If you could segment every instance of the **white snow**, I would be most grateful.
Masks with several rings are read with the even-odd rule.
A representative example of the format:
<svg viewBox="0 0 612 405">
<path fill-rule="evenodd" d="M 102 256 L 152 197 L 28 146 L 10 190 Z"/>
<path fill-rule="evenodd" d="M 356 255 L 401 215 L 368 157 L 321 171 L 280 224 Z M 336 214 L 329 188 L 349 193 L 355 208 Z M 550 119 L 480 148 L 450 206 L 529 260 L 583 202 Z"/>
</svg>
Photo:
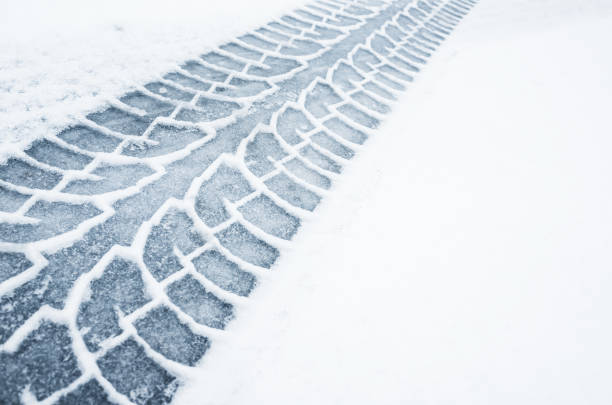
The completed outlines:
<svg viewBox="0 0 612 405">
<path fill-rule="evenodd" d="M 364 145 L 290 246 L 250 298 L 239 303 L 238 315 L 204 358 L 196 376 L 179 393 L 174 403 L 184 405 L 265 403 L 317 404 L 344 403 L 367 404 L 425 403 L 480 404 L 607 404 L 611 402 L 612 326 L 612 264 L 611 127 L 608 110 L 612 100 L 612 48 L 608 45 L 612 23 L 612 3 L 604 0 L 571 1 L 567 0 L 482 0 L 432 60 L 380 130 Z M 132 87 L 155 78 L 182 61 L 269 20 L 303 1 L 130 1 L 90 2 L 25 0 L 2 9 L 0 25 L 0 160 Z M 73 318 L 88 281 L 102 268 L 98 267 L 75 287 L 67 306 Z M 161 217 L 162 212 L 144 225 L 135 245 L 143 245 L 145 232 Z M 37 325 L 33 318 L 9 344 L 14 343 Z M 208 176 L 208 172 L 194 183 L 194 188 Z M 60 316 L 51 310 L 43 316 Z"/>
<path fill-rule="evenodd" d="M 187 59 L 197 56 L 240 34 L 266 23 L 271 19 L 302 4 L 303 0 L 258 0 L 256 8 L 250 0 L 215 1 L 209 0 L 180 0 L 169 2 L 158 0 L 112 0 L 97 2 L 70 0 L 45 1 L 41 0 L 21 0 L 3 5 L 0 20 L 0 163 L 12 154 L 24 149 L 32 141 L 74 123 L 78 117 L 101 107 L 105 102 L 136 86 L 159 77 Z"/>
<path fill-rule="evenodd" d="M 264 403 L 275 404 L 386 404 L 409 403 L 456 404 L 609 404 L 612 400 L 612 326 L 612 195 L 610 189 L 612 168 L 609 107 L 612 103 L 612 49 L 608 44 L 612 28 L 612 4 L 606 1 L 482 0 L 442 47 L 376 136 L 367 142 L 311 219 L 299 232 L 293 244 L 229 326 L 222 342 L 217 340 L 203 360 L 198 378 L 179 391 L 174 403 L 184 405 Z"/>
</svg>

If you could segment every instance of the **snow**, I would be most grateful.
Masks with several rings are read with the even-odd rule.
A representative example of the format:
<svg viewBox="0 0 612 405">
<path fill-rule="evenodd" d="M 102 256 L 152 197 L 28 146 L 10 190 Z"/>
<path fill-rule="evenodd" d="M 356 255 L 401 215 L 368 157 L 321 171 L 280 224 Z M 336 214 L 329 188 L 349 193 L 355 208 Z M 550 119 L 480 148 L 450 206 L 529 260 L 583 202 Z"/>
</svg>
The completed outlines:
<svg viewBox="0 0 612 405">
<path fill-rule="evenodd" d="M 159 77 L 187 59 L 195 57 L 227 40 L 265 23 L 271 19 L 304 3 L 300 0 L 259 0 L 255 8 L 249 0 L 217 1 L 179 0 L 171 3 L 155 0 L 84 2 L 76 0 L 61 0 L 50 2 L 39 0 L 23 0 L 2 8 L 0 15 L 0 127 L 0 163 L 9 156 L 22 150 L 35 139 L 58 131 L 90 112 L 100 108 L 106 101 L 121 95 L 133 87 Z"/>
<path fill-rule="evenodd" d="M 612 24 L 612 4 L 606 1 L 482 0 L 441 48 L 378 133 L 370 138 L 296 237 L 268 277 L 258 287 L 202 361 L 197 378 L 178 391 L 174 404 L 238 404 L 255 402 L 305 404 L 357 403 L 514 404 L 607 404 L 611 402 L 612 328 L 609 321 L 612 307 L 612 213 L 609 106 L 612 102 L 612 51 L 608 43 Z"/>
<path fill-rule="evenodd" d="M 181 270 L 161 282 L 152 273 L 131 287 L 153 291 L 150 303 L 122 318 L 118 326 L 125 331 L 106 345 L 128 342 L 109 351 L 100 365 L 117 386 L 134 373 L 110 369 L 109 363 L 122 362 L 127 370 L 144 369 L 158 382 L 169 376 L 147 357 L 191 381 L 177 395 L 174 404 L 237 404 L 257 402 L 302 404 L 430 402 L 437 403 L 609 403 L 612 398 L 610 363 L 610 251 L 612 216 L 607 110 L 611 100 L 609 39 L 612 8 L 606 1 L 482 0 L 434 58 L 384 124 L 358 152 L 341 176 L 332 176 L 332 188 L 312 215 L 302 216 L 304 226 L 291 243 L 276 241 L 293 234 L 298 210 L 280 198 L 268 201 L 254 198 L 230 215 L 247 218 L 267 213 L 273 237 L 249 224 L 219 230 L 213 217 L 203 223 L 194 202 L 217 209 L 221 222 L 231 208 L 197 191 L 219 179 L 214 174 L 240 169 L 244 155 L 253 152 L 244 144 L 239 157 L 225 155 L 191 183 L 195 170 L 168 175 L 160 184 L 171 181 L 190 191 L 182 202 L 171 198 L 151 217 L 157 196 L 143 187 L 160 176 L 162 163 L 179 155 L 164 156 L 152 163 L 157 172 L 127 189 L 95 197 L 104 213 L 58 239 L 36 242 L 15 260 L 36 263 L 21 279 L 3 286 L 7 291 L 23 280 L 32 278 L 47 261 L 36 251 L 83 239 L 86 231 L 107 218 L 113 201 L 140 192 L 138 201 L 122 213 L 144 221 L 130 247 L 115 246 L 72 287 L 63 312 L 47 307 L 28 320 L 3 347 L 13 353 L 28 336 L 45 337 L 46 319 L 72 326 L 54 332 L 58 337 L 101 332 L 94 328 L 79 332 L 73 322 L 85 296 L 93 310 L 108 307 L 91 288 L 92 283 L 113 289 L 104 269 L 116 265 L 116 272 L 126 271 L 120 260 L 143 266 L 175 255 Z M 90 4 L 68 0 L 51 3 L 29 0 L 7 10 L 0 19 L 0 133 L 0 157 L 21 151 L 28 142 L 55 131 L 134 86 L 152 80 L 178 64 L 271 19 L 302 1 L 228 2 L 110 2 Z M 174 250 L 140 258 L 156 239 L 176 238 L 161 231 L 168 222 L 188 228 L 193 220 L 198 231 L 223 243 L 197 247 L 184 239 L 186 257 Z M 258 277 L 258 287 L 245 299 L 254 281 L 237 270 L 220 288 L 200 274 L 197 261 L 214 258 L 215 249 Z M 194 318 L 207 319 L 208 326 L 147 312 L 157 305 L 178 309 L 162 292 L 169 285 Z M 192 293 L 190 302 L 179 279 L 186 274 L 237 309 L 225 332 L 215 329 L 229 319 L 228 312 L 201 289 Z M 161 354 L 190 363 L 198 356 L 182 349 L 203 350 L 207 342 L 194 339 L 180 323 L 215 340 L 196 371 L 168 361 Z M 97 370 L 96 359 L 79 337 L 74 348 L 85 369 Z M 162 321 L 173 334 L 149 347 L 135 331 L 146 337 Z M 324 124 L 357 141 L 366 136 L 331 119 Z M 55 394 L 55 399 L 93 376 L 103 380 L 99 371 L 89 371 Z M 278 253 L 263 241 L 272 239 L 284 253 L 270 271 L 259 269 L 238 255 L 267 268 Z M 284 190 L 290 174 L 265 180 L 270 187 Z M 322 136 L 320 142 L 348 154 L 336 140 Z M 67 225 L 47 215 L 49 232 Z M 274 116 L 280 121 L 298 111 L 290 106 Z M 293 127 L 278 128 L 284 138 L 298 135 Z M 70 256 L 57 259 L 54 265 L 69 268 Z M 116 296 L 126 306 L 140 295 Z M 302 200 L 309 202 L 309 186 L 303 181 Z M 70 281 L 47 279 L 41 288 Z M 187 160 L 199 163 L 205 155 L 196 153 Z M 134 172 L 147 176 L 148 168 L 134 166 Z M 291 173 L 313 168 L 292 165 Z M 247 181 L 257 185 L 262 181 L 251 174 Z M 223 290 L 235 286 L 237 297 Z M 318 154 L 314 147 L 300 152 Z M 104 389 L 115 392 L 107 381 Z"/>
</svg>

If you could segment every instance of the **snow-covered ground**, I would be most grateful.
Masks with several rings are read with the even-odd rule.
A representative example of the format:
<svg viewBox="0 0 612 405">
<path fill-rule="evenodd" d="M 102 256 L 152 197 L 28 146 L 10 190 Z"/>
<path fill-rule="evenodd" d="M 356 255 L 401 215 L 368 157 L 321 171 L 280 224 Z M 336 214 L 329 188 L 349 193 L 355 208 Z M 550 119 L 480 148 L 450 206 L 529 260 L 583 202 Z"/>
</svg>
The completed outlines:
<svg viewBox="0 0 612 405">
<path fill-rule="evenodd" d="M 259 0 L 256 7 L 250 0 L 217 1 L 179 0 L 170 3 L 158 0 L 113 0 L 98 2 L 71 0 L 44 1 L 40 0 L 21 0 L 3 6 L 0 17 L 0 163 L 15 150 L 22 150 L 35 139 L 57 132 L 88 112 L 98 109 L 105 101 L 121 95 L 134 86 L 141 85 L 162 75 L 187 59 L 201 54 L 227 40 L 265 23 L 270 19 L 304 3 L 300 0 Z"/>
<path fill-rule="evenodd" d="M 281 257 L 275 276 L 253 293 L 250 306 L 229 326 L 227 340 L 212 347 L 203 360 L 201 377 L 176 396 L 175 404 L 373 404 L 608 404 L 612 402 L 612 326 L 612 193 L 612 126 L 609 115 L 612 96 L 611 2 L 584 1 L 482 0 L 443 46 L 380 131 L 354 161 L 317 212 L 316 221 L 303 227 L 296 240 L 296 248 Z"/>
<path fill-rule="evenodd" d="M 612 216 L 609 106 L 612 101 L 612 49 L 608 43 L 612 29 L 612 3 L 606 0 L 482 0 L 440 49 L 381 129 L 366 143 L 309 221 L 274 267 L 274 274 L 262 282 L 228 328 L 223 341 L 218 339 L 203 359 L 198 377 L 180 390 L 173 403 L 183 405 L 262 403 L 321 404 L 461 403 L 466 404 L 609 404 L 612 400 L 611 310 L 612 306 Z M 145 83 L 188 58 L 263 23 L 302 2 L 285 0 L 209 2 L 112 1 L 95 4 L 66 0 L 51 3 L 29 0 L 1 12 L 0 28 L 0 158 L 61 127 L 135 85 Z"/>
</svg>

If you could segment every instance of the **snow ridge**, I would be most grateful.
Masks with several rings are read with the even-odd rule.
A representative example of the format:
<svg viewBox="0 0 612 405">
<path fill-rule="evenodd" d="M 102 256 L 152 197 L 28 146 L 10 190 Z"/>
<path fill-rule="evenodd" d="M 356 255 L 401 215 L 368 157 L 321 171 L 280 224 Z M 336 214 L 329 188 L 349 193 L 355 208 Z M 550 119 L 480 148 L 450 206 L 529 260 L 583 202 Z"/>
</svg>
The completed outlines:
<svg viewBox="0 0 612 405">
<path fill-rule="evenodd" d="M 224 338 L 224 327 L 247 302 L 250 291 L 265 278 L 302 223 L 308 220 L 345 165 L 379 125 L 390 106 L 432 53 L 473 6 L 474 0 L 354 0 L 319 0 L 194 59 L 81 119 L 81 124 L 38 141 L 0 166 L 0 364 L 0 403 L 169 403 L 178 385 L 194 375 L 194 367 L 214 341 Z"/>
</svg>

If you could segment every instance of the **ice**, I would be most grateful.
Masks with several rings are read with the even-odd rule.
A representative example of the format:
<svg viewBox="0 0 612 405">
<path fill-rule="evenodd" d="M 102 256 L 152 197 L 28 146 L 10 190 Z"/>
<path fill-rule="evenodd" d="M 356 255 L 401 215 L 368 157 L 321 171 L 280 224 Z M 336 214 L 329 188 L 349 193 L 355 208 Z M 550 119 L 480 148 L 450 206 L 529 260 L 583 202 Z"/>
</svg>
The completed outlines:
<svg viewBox="0 0 612 405">
<path fill-rule="evenodd" d="M 290 46 L 288 45 L 282 46 L 279 52 L 284 55 L 301 56 L 310 55 L 315 53 L 324 47 L 315 42 L 308 40 L 304 40 L 296 39 L 292 41 Z"/>
<path fill-rule="evenodd" d="M 457 22 L 450 19 L 442 15 L 442 12 L 440 12 L 430 18 L 430 21 L 434 22 L 437 24 L 450 30 L 452 30 L 454 26 L 456 26 Z"/>
<path fill-rule="evenodd" d="M 145 340 L 153 350 L 157 351 L 169 359 L 191 366 L 195 365 L 201 358 L 210 346 L 208 338 L 193 333 L 185 324 L 181 323 L 176 314 L 167 307 L 163 306 L 151 310 L 143 317 L 135 321 L 134 324 L 139 336 Z"/>
<path fill-rule="evenodd" d="M 35 279 L 25 285 L 32 285 L 26 288 L 43 291 L 37 295 L 40 300 L 32 300 L 32 306 L 41 300 L 57 309 L 64 306 L 66 296 L 72 287 L 75 280 L 82 274 L 90 270 L 114 244 L 119 243 L 124 238 L 130 238 L 131 234 L 120 234 L 113 227 L 115 221 L 120 222 L 120 218 L 115 218 L 94 227 L 75 243 L 54 253 L 44 255 L 48 262 Z M 47 283 L 49 288 L 40 289 Z"/>
<path fill-rule="evenodd" d="M 232 225 L 216 234 L 221 244 L 235 255 L 248 262 L 264 268 L 270 268 L 276 261 L 279 255 L 279 251 L 274 247 L 259 239 L 252 234 L 243 226 L 237 223 L 233 223 Z"/>
<path fill-rule="evenodd" d="M 317 6 L 312 4 L 307 4 L 306 7 L 319 13 L 325 15 L 332 15 L 332 12 L 328 10 Z"/>
<path fill-rule="evenodd" d="M 329 109 L 326 107 L 342 102 L 342 98 L 334 91 L 332 87 L 327 84 L 317 83 L 308 95 L 306 96 L 305 107 L 308 111 L 316 117 L 319 118 L 323 117 L 330 113 Z"/>
<path fill-rule="evenodd" d="M 207 80 L 222 82 L 225 81 L 228 76 L 228 74 L 221 72 L 203 65 L 198 62 L 192 60 L 187 62 L 180 67 L 191 73 Z"/>
<path fill-rule="evenodd" d="M 370 43 L 373 50 L 377 53 L 381 55 L 388 56 L 391 52 L 388 50 L 392 50 L 396 47 L 391 41 L 381 35 L 377 34 L 371 39 Z"/>
<path fill-rule="evenodd" d="M 361 16 L 369 15 L 373 13 L 373 12 L 367 9 L 360 7 L 352 5 L 344 9 L 344 11 L 354 15 Z"/>
<path fill-rule="evenodd" d="M 187 145 L 206 136 L 206 134 L 198 129 L 194 128 L 185 128 L 162 124 L 158 124 L 153 127 L 147 139 L 157 142 L 154 144 L 133 142 L 128 144 L 123 148 L 122 155 L 140 157 L 152 157 L 164 155 L 182 149 Z"/>
<path fill-rule="evenodd" d="M 68 183 L 62 191 L 66 193 L 89 195 L 100 194 L 122 189 L 134 185 L 141 179 L 154 173 L 150 167 L 142 164 L 121 165 L 123 166 L 106 165 L 102 165 L 95 169 L 92 174 L 99 176 L 103 179 L 97 180 L 74 180 Z"/>
<path fill-rule="evenodd" d="M 376 73 L 374 76 L 377 81 L 387 86 L 388 87 L 393 89 L 402 91 L 406 89 L 406 87 L 402 84 L 395 81 L 391 79 L 387 76 L 381 73 Z"/>
<path fill-rule="evenodd" d="M 375 99 L 364 92 L 360 91 L 355 93 L 351 94 L 351 98 L 358 102 L 369 109 L 377 112 L 378 113 L 383 114 L 387 113 L 391 110 L 388 105 L 380 102 Z"/>
<path fill-rule="evenodd" d="M 415 52 L 416 53 L 424 57 L 429 57 L 432 55 L 428 52 L 426 52 L 421 49 L 413 44 L 408 44 L 403 44 L 402 47 L 409 51 Z"/>
<path fill-rule="evenodd" d="M 309 145 L 306 145 L 300 149 L 300 154 L 307 159 L 307 160 L 325 170 L 336 173 L 340 173 L 342 167 L 333 160 L 322 154 Z"/>
<path fill-rule="evenodd" d="M 192 261 L 196 270 L 215 284 L 225 290 L 241 296 L 248 296 L 256 284 L 256 278 L 250 273 L 243 270 L 235 263 L 229 260 L 215 249 L 211 249 L 204 252 Z"/>
<path fill-rule="evenodd" d="M 215 89 L 215 93 L 230 97 L 244 97 L 253 96 L 272 87 L 265 81 L 260 81 L 248 80 L 237 78 L 233 78 L 226 87 L 217 86 Z"/>
<path fill-rule="evenodd" d="M 288 16 L 284 16 L 280 19 L 284 22 L 295 27 L 303 29 L 310 28 L 311 28 L 313 24 L 305 22 L 294 17 Z"/>
<path fill-rule="evenodd" d="M 0 395 L 5 404 L 18 404 L 21 392 L 27 387 L 30 393 L 39 401 L 44 399 L 58 390 L 67 386 L 81 375 L 76 357 L 72 351 L 70 335 L 67 327 L 48 322 L 44 322 L 23 341 L 15 353 L 0 353 Z"/>
<path fill-rule="evenodd" d="M 331 131 L 343 138 L 354 143 L 361 144 L 367 139 L 367 135 L 360 131 L 348 125 L 338 118 L 334 117 L 324 122 L 324 126 L 328 128 Z"/>
<path fill-rule="evenodd" d="M 17 210 L 22 204 L 30 198 L 30 195 L 23 194 L 13 190 L 11 190 L 0 184 L 0 211 L 9 212 L 13 212 Z"/>
<path fill-rule="evenodd" d="M 340 5 L 328 2 L 322 0 L 318 0 L 318 4 L 324 5 L 325 6 L 331 9 L 336 10 L 340 9 L 341 7 Z"/>
<path fill-rule="evenodd" d="M 176 388 L 176 378 L 148 357 L 142 347 L 131 338 L 109 351 L 97 361 L 99 367 L 104 377 L 121 393 L 125 395 L 133 402 L 138 405 L 151 404 L 165 404 L 169 403 Z"/>
<path fill-rule="evenodd" d="M 309 190 L 291 180 L 287 175 L 281 173 L 264 182 L 268 188 L 285 200 L 295 206 L 309 211 L 313 211 L 315 207 L 320 203 L 321 197 Z"/>
<path fill-rule="evenodd" d="M 103 111 L 90 114 L 86 117 L 90 120 L 102 126 L 117 132 L 127 135 L 134 135 L 139 136 L 143 134 L 152 121 L 150 118 L 143 118 L 124 111 L 114 107 L 110 107 Z"/>
<path fill-rule="evenodd" d="M 450 33 L 448 30 L 441 27 L 437 24 L 433 23 L 425 23 L 424 26 L 432 32 L 436 32 L 440 34 L 447 35 L 447 36 L 451 34 Z"/>
<path fill-rule="evenodd" d="M 373 129 L 377 128 L 380 124 L 379 120 L 369 115 L 357 108 L 351 104 L 345 104 L 336 109 L 341 113 L 348 117 L 355 122 L 367 127 Z"/>
<path fill-rule="evenodd" d="M 429 13 L 433 12 L 433 9 L 425 2 L 421 0 L 417 1 L 417 6 L 423 10 L 427 13 Z"/>
<path fill-rule="evenodd" d="M 58 400 L 57 405 L 113 405 L 113 402 L 110 401 L 105 391 L 96 380 L 89 380 L 89 381 L 79 386 L 69 393 L 63 396 Z"/>
<path fill-rule="evenodd" d="M 419 72 L 420 70 L 418 67 L 408 62 L 407 62 L 403 59 L 396 56 L 394 56 L 387 59 L 395 66 L 407 71 L 414 72 Z"/>
<path fill-rule="evenodd" d="M 180 73 L 173 72 L 165 75 L 164 78 L 175 82 L 185 87 L 191 88 L 197 91 L 207 91 L 211 86 L 211 84 L 197 80 L 193 78 L 184 75 Z"/>
<path fill-rule="evenodd" d="M 95 229 L 95 237 L 101 240 L 111 239 L 114 243 L 122 243 L 129 246 L 132 242 L 133 236 L 142 222 L 149 219 L 168 198 L 182 196 L 185 192 L 189 185 L 189 181 L 182 176 L 185 172 L 189 172 L 189 168 L 181 167 L 182 171 L 174 171 L 167 173 L 155 182 L 150 183 L 145 186 L 137 193 L 117 201 L 113 206 L 115 213 L 104 225 L 101 229 Z"/>
<path fill-rule="evenodd" d="M 301 17 L 312 21 L 319 22 L 323 20 L 323 18 L 317 15 L 316 15 L 304 10 L 299 9 L 294 12 Z"/>
<path fill-rule="evenodd" d="M 224 55 L 222 55 L 217 52 L 210 52 L 201 56 L 201 58 L 206 62 L 224 68 L 240 72 L 245 67 L 245 63 L 236 60 Z"/>
<path fill-rule="evenodd" d="M 58 173 L 40 169 L 29 164 L 19 159 L 11 158 L 5 164 L 0 166 L 0 179 L 16 185 L 37 189 L 51 189 L 61 180 L 62 176 Z"/>
<path fill-rule="evenodd" d="M 401 42 L 406 36 L 397 26 L 393 24 L 390 24 L 386 26 L 385 30 L 385 34 L 394 41 L 397 42 Z"/>
<path fill-rule="evenodd" d="M 239 210 L 245 219 L 258 227 L 267 233 L 286 240 L 290 240 L 297 231 L 300 225 L 300 220 L 287 212 L 276 204 L 268 197 L 264 195 L 260 195 L 242 206 Z"/>
<path fill-rule="evenodd" d="M 229 150 L 235 149 L 237 140 L 231 138 L 232 133 L 228 133 L 225 137 L 211 141 L 178 164 L 167 165 L 167 173 L 155 183 L 144 187 L 140 193 L 121 200 L 114 205 L 115 213 L 110 219 L 94 227 L 79 240 L 72 245 L 61 249 L 57 252 L 47 256 L 48 263 L 37 278 L 17 289 L 13 294 L 3 297 L 2 302 L 7 303 L 16 308 L 0 313 L 3 340 L 7 338 L 13 331 L 44 303 L 60 308 L 63 306 L 66 295 L 74 282 L 81 274 L 87 271 L 115 244 L 131 245 L 134 234 L 143 221 L 147 220 L 170 196 L 182 197 L 188 188 L 194 176 L 212 161 L 212 157 Z M 40 294 L 36 294 L 45 284 L 49 286 Z"/>
<path fill-rule="evenodd" d="M 373 66 L 379 64 L 381 61 L 375 54 L 370 51 L 363 48 L 359 48 L 354 54 L 352 58 L 353 65 L 359 69 L 365 72 L 370 72 L 374 70 Z"/>
<path fill-rule="evenodd" d="M 176 120 L 190 122 L 210 122 L 231 115 L 231 103 L 229 102 L 213 100 L 210 104 L 210 108 L 205 107 L 204 109 L 196 109 L 181 107 L 176 116 Z M 236 104 L 234 109 L 240 108 Z"/>
<path fill-rule="evenodd" d="M 308 183 L 313 185 L 324 189 L 328 189 L 331 187 L 331 183 L 330 179 L 314 170 L 306 166 L 300 159 L 295 158 L 283 164 L 291 173 L 300 178 Z"/>
<path fill-rule="evenodd" d="M 314 134 L 310 137 L 311 141 L 333 153 L 345 159 L 351 159 L 354 155 L 354 151 L 347 147 L 343 145 L 328 135 L 323 131 Z"/>
<path fill-rule="evenodd" d="M 205 243 L 204 239 L 195 229 L 192 220 L 183 212 L 172 210 L 166 214 L 159 225 L 154 226 L 151 230 L 146 242 L 143 255 L 144 262 L 149 270 L 157 280 L 161 280 L 182 268 L 179 258 L 174 254 L 174 247 L 178 248 L 183 254 L 187 254 Z"/>
<path fill-rule="evenodd" d="M 45 287 L 49 285 L 49 280 L 43 277 L 39 277 L 26 283 L 7 294 L 0 297 L 0 344 L 5 343 L 16 330 L 33 314 L 39 309 L 42 299 L 41 295 L 45 292 Z"/>
<path fill-rule="evenodd" d="M 274 50 L 277 48 L 277 44 L 257 37 L 251 34 L 247 34 L 249 35 L 244 35 L 239 37 L 238 39 L 251 46 L 265 50 Z"/>
<path fill-rule="evenodd" d="M 354 18 L 343 15 L 337 15 L 334 17 L 330 17 L 326 18 L 325 22 L 331 25 L 342 27 L 344 27 L 354 25 L 360 22 L 359 20 Z"/>
<path fill-rule="evenodd" d="M 230 43 L 220 46 L 220 49 L 224 50 L 224 51 L 232 53 L 238 56 L 256 61 L 260 60 L 263 54 L 256 50 L 246 48 L 234 42 L 230 42 Z"/>
<path fill-rule="evenodd" d="M 25 151 L 26 154 L 40 162 L 63 169 L 76 170 L 83 169 L 92 159 L 91 157 L 65 149 L 46 139 L 42 139 L 33 143 L 30 148 Z"/>
<path fill-rule="evenodd" d="M 333 29 L 318 25 L 316 25 L 313 29 L 314 32 L 309 32 L 305 33 L 305 36 L 316 40 L 329 40 L 334 39 L 342 35 L 341 31 Z"/>
<path fill-rule="evenodd" d="M 445 4 L 442 8 L 441 11 L 443 16 L 448 19 L 455 22 L 460 20 L 461 19 L 461 15 L 456 13 L 454 9 Z"/>
<path fill-rule="evenodd" d="M 298 134 L 301 133 L 303 134 L 314 129 L 313 124 L 308 119 L 304 113 L 294 108 L 288 108 L 283 112 L 281 113 L 277 120 L 276 128 L 279 135 L 289 144 L 294 145 L 303 141 L 303 138 Z"/>
<path fill-rule="evenodd" d="M 23 253 L 17 252 L 0 252 L 0 283 L 24 271 L 30 267 L 32 263 Z"/>
<path fill-rule="evenodd" d="M 457 9 L 451 6 L 447 5 L 446 4 L 443 8 L 444 13 L 450 17 L 450 18 L 454 18 L 456 20 L 460 20 L 462 17 L 460 13 Z"/>
<path fill-rule="evenodd" d="M 127 93 L 125 96 L 120 97 L 119 100 L 125 104 L 145 111 L 149 117 L 167 116 L 171 114 L 175 107 L 174 105 L 169 103 L 160 101 L 145 94 L 139 91 Z"/>
<path fill-rule="evenodd" d="M 433 32 L 424 27 L 419 29 L 417 35 L 416 33 L 415 37 L 420 38 L 436 45 L 437 46 L 439 46 L 444 39 L 444 37 Z"/>
<path fill-rule="evenodd" d="M 196 103 L 197 106 L 203 108 L 206 114 L 210 117 L 209 120 L 212 120 L 230 115 L 236 110 L 240 108 L 239 104 L 234 102 L 218 100 L 216 99 L 204 97 L 200 97 Z"/>
<path fill-rule="evenodd" d="M 435 51 L 435 48 L 428 44 L 419 40 L 414 37 L 407 38 L 407 42 L 411 45 L 417 46 L 421 48 L 427 49 L 429 51 Z M 417 37 L 422 38 L 422 35 Z"/>
<path fill-rule="evenodd" d="M 448 31 L 452 30 L 455 24 L 447 20 L 443 19 L 440 15 L 435 15 L 437 16 L 432 17 L 430 21 L 440 27 Z"/>
<path fill-rule="evenodd" d="M 39 219 L 40 221 L 34 224 L 30 224 L 8 223 L 4 222 L 0 223 L 0 241 L 6 241 L 16 243 L 23 243 L 46 239 L 73 229 L 83 221 L 101 214 L 100 210 L 90 204 L 75 204 L 60 202 L 37 201 L 25 214 L 28 217 Z"/>
<path fill-rule="evenodd" d="M 288 155 L 282 148 L 276 139 L 273 134 L 260 132 L 249 142 L 246 149 L 245 162 L 252 173 L 260 177 L 274 170 L 274 164 L 269 160 L 272 159 L 277 161 Z"/>
<path fill-rule="evenodd" d="M 403 48 L 398 48 L 396 51 L 398 54 L 407 59 L 417 63 L 424 64 L 426 63 L 426 60 L 420 57 L 416 56 L 412 53 L 407 51 Z"/>
<path fill-rule="evenodd" d="M 122 140 L 101 133 L 86 126 L 79 125 L 67 129 L 58 134 L 59 138 L 82 149 L 94 152 L 112 152 Z"/>
<path fill-rule="evenodd" d="M 404 81 L 411 82 L 414 80 L 413 77 L 400 71 L 397 69 L 387 64 L 384 65 L 380 67 L 379 66 L 379 71 L 383 73 L 387 74 Z"/>
<path fill-rule="evenodd" d="M 351 82 L 360 82 L 365 78 L 351 66 L 345 63 L 346 62 L 341 62 L 337 68 L 334 71 L 332 78 L 332 82 L 336 85 L 340 87 L 343 91 L 347 91 L 351 90 L 355 88 L 355 85 Z"/>
<path fill-rule="evenodd" d="M 267 28 L 263 27 L 258 29 L 257 28 L 256 32 L 263 35 L 268 37 L 276 41 L 280 41 L 283 42 L 287 41 L 291 39 L 290 37 L 280 33 L 276 31 L 273 31 Z"/>
<path fill-rule="evenodd" d="M 232 202 L 239 200 L 254 191 L 247 181 L 239 171 L 230 168 L 226 166 L 220 166 L 214 175 L 207 181 L 203 183 L 196 198 L 195 205 L 196 212 L 208 226 L 213 227 L 230 218 L 224 205 L 223 198 L 227 199 Z"/>
<path fill-rule="evenodd" d="M 199 98 L 197 105 L 203 108 L 201 109 L 193 109 L 182 107 L 176 117 L 177 120 L 184 121 L 196 122 L 213 121 L 217 119 L 226 117 L 232 114 L 234 110 L 240 109 L 240 105 L 236 103 L 208 98 Z"/>
<path fill-rule="evenodd" d="M 420 10 L 414 7 L 410 7 L 408 10 L 408 13 L 413 17 L 418 20 L 424 21 L 423 20 L 428 16 Z"/>
<path fill-rule="evenodd" d="M 161 82 L 153 82 L 145 85 L 144 87 L 150 91 L 161 96 L 175 100 L 189 102 L 194 98 L 195 94 L 191 92 L 185 91 Z"/>
<path fill-rule="evenodd" d="M 109 338 L 120 334 L 122 330 L 119 325 L 118 311 L 125 315 L 129 314 L 149 302 L 150 298 L 146 292 L 139 268 L 136 264 L 117 257 L 105 269 L 101 277 L 93 281 L 90 286 L 91 297 L 81 304 L 77 318 L 77 324 L 82 334 L 85 343 L 88 349 L 93 352 L 98 350 L 100 343 Z"/>
<path fill-rule="evenodd" d="M 254 66 L 250 66 L 247 73 L 257 76 L 264 77 L 269 77 L 286 73 L 302 65 L 300 63 L 292 59 L 281 58 L 277 57 L 270 56 L 266 56 L 262 63 L 267 67 Z"/>
<path fill-rule="evenodd" d="M 407 31 L 411 31 L 413 27 L 417 27 L 417 23 L 414 21 L 409 17 L 403 14 L 400 14 L 397 18 L 397 22 L 400 26 L 403 29 Z"/>
<path fill-rule="evenodd" d="M 224 329 L 227 323 L 234 317 L 232 305 L 223 301 L 213 294 L 209 292 L 191 275 L 187 276 L 171 284 L 167 287 L 166 292 L 171 301 L 181 309 L 185 313 L 193 318 L 197 323 L 218 329 Z M 208 346 L 206 342 L 200 339 L 200 350 L 205 351 Z M 175 350 L 181 350 L 180 347 Z"/>
<path fill-rule="evenodd" d="M 291 27 L 281 23 L 275 22 L 268 24 L 271 27 L 275 29 L 286 33 L 292 35 L 299 35 L 301 32 L 301 30 Z"/>
</svg>

